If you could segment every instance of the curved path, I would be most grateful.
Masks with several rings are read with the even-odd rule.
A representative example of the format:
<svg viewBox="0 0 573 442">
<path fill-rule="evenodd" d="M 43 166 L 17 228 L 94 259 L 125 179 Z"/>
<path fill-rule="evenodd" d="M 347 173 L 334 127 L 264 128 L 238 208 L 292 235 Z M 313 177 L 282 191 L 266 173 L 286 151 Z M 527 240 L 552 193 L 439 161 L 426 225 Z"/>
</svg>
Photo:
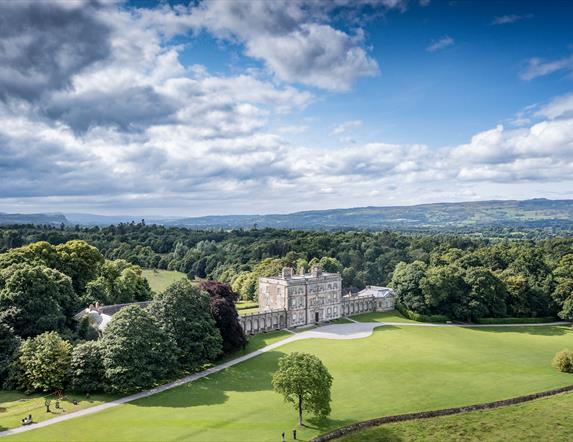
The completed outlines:
<svg viewBox="0 0 573 442">
<path fill-rule="evenodd" d="M 467 325 L 403 322 L 357 322 L 351 319 L 352 323 L 328 325 L 302 332 L 296 333 L 289 337 L 237 358 L 166 384 L 128 396 L 110 401 L 106 403 L 60 416 L 31 425 L 10 429 L 0 432 L 0 437 L 16 434 L 44 427 L 68 420 L 88 415 L 123 404 L 147 397 L 197 380 L 213 374 L 292 342 L 300 340 L 313 338 L 342 340 L 366 338 L 372 334 L 375 328 L 387 325 L 399 326 L 432 327 L 459 327 L 476 328 L 499 327 L 532 327 L 559 325 L 569 325 L 569 322 L 560 322 L 533 324 L 507 324 Z"/>
</svg>

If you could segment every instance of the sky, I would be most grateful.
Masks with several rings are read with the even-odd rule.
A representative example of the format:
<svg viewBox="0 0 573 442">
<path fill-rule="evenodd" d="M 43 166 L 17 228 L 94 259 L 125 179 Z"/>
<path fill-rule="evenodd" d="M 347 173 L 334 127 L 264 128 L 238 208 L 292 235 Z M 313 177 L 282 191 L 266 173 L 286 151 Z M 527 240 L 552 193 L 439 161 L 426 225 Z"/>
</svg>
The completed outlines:
<svg viewBox="0 0 573 442">
<path fill-rule="evenodd" d="M 286 213 L 302 210 L 500 199 L 573 199 L 573 1 L 314 0 L 219 1 L 34 1 L 0 2 L 0 212 L 54 212 L 165 216 L 194 216 L 220 214 Z"/>
</svg>

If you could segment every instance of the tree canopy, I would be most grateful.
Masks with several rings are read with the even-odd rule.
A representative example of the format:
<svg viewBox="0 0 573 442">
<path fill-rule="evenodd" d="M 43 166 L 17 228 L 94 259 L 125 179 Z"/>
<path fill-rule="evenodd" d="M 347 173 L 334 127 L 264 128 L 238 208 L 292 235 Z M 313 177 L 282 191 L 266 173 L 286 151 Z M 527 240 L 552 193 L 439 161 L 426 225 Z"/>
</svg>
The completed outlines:
<svg viewBox="0 0 573 442">
<path fill-rule="evenodd" d="M 127 394 L 137 390 L 151 387 L 156 381 L 167 377 L 177 369 L 175 344 L 168 333 L 161 328 L 156 320 L 146 311 L 138 306 L 134 305 L 125 307 L 115 314 L 107 327 L 101 342 L 101 349 L 103 361 L 105 385 L 105 389 L 110 392 Z"/>
<path fill-rule="evenodd" d="M 52 331 L 41 334 L 33 338 L 28 338 L 21 344 L 17 358 L 14 363 L 13 371 L 14 381 L 18 388 L 30 392 L 38 391 L 49 392 L 63 389 L 66 383 L 71 357 L 72 345 L 60 337 L 57 332 Z"/>
<path fill-rule="evenodd" d="M 222 351 L 222 337 L 210 312 L 210 298 L 208 294 L 203 292 L 189 281 L 185 279 L 174 283 L 163 292 L 158 294 L 148 307 L 148 311 L 157 321 L 159 325 L 176 343 L 178 360 L 183 367 L 194 368 L 216 358 Z"/>
<path fill-rule="evenodd" d="M 233 351 L 240 349 L 246 345 L 247 339 L 241 326 L 239 320 L 239 316 L 234 303 L 238 299 L 238 295 L 233 291 L 229 285 L 215 281 L 205 281 L 201 283 L 201 289 L 210 295 L 210 309 L 213 317 L 220 332 L 223 342 L 223 351 L 227 353 Z"/>
</svg>

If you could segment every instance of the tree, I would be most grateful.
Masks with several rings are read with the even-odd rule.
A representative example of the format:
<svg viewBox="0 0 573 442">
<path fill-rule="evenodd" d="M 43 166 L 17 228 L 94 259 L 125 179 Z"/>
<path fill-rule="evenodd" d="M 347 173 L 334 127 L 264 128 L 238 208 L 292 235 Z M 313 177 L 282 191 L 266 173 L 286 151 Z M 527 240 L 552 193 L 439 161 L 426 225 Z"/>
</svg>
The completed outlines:
<svg viewBox="0 0 573 442">
<path fill-rule="evenodd" d="M 13 362 L 18 366 L 16 370 L 18 378 L 16 382 L 18 387 L 28 392 L 38 391 L 47 392 L 63 389 L 67 381 L 71 358 L 72 345 L 68 342 L 62 339 L 57 332 L 52 331 L 41 334 L 33 338 L 29 338 L 24 341 L 20 347 L 17 359 Z"/>
<path fill-rule="evenodd" d="M 233 291 L 229 285 L 215 281 L 205 281 L 201 283 L 201 289 L 210 294 L 210 305 L 211 313 L 221 334 L 223 341 L 223 351 L 227 353 L 243 348 L 246 344 L 247 340 L 239 320 L 239 316 L 234 303 L 238 299 L 238 295 Z"/>
<path fill-rule="evenodd" d="M 418 313 L 426 313 L 427 307 L 424 294 L 421 287 L 422 282 L 426 275 L 426 271 L 427 267 L 425 263 L 420 261 L 414 261 L 411 265 L 401 261 L 395 268 L 390 285 L 394 290 L 397 296 L 397 300 L 407 308 Z"/>
<path fill-rule="evenodd" d="M 437 312 L 451 316 L 455 316 L 454 312 L 461 299 L 468 289 L 463 278 L 461 270 L 455 266 L 447 266 L 429 267 L 424 278 L 420 280 L 420 287 L 424 296 L 425 304 L 429 307 L 432 312 Z"/>
<path fill-rule="evenodd" d="M 506 313 L 506 306 L 507 292 L 505 287 L 501 281 L 489 270 L 481 267 L 472 268 L 467 271 L 464 279 L 470 288 L 469 292 L 464 298 L 466 316 L 468 320 L 477 319 L 488 316 L 493 317 L 503 317 Z"/>
<path fill-rule="evenodd" d="M 186 368 L 194 368 L 217 357 L 222 351 L 222 340 L 221 335 L 210 312 L 210 299 L 208 294 L 202 292 L 187 279 L 183 279 L 171 285 L 163 292 L 157 295 L 149 306 L 148 311 L 157 321 L 161 328 L 167 332 L 176 344 L 179 363 Z"/>
<path fill-rule="evenodd" d="M 319 264 L 321 267 L 325 272 L 336 273 L 340 273 L 343 271 L 343 267 L 339 261 L 335 258 L 325 256 L 320 259 Z"/>
<path fill-rule="evenodd" d="M 71 321 L 71 313 L 76 311 L 77 299 L 73 291 L 70 278 L 56 270 L 51 269 L 44 266 L 31 266 L 27 264 L 21 264 L 12 266 L 0 272 L 0 319 L 10 325 L 19 336 L 26 337 L 34 336 L 45 331 L 56 330 L 63 330 L 66 320 L 66 314 Z"/>
<path fill-rule="evenodd" d="M 86 393 L 90 393 L 96 391 L 101 390 L 103 386 L 104 371 L 100 341 L 90 341 L 76 345 L 73 349 L 70 367 L 71 388 L 75 391 Z"/>
<path fill-rule="evenodd" d="M 8 371 L 8 367 L 16 356 L 20 342 L 18 338 L 11 327 L 0 321 L 0 387 L 1 387 L 6 378 Z"/>
<path fill-rule="evenodd" d="M 155 319 L 146 311 L 135 305 L 123 308 L 113 316 L 105 331 L 101 343 L 104 371 L 105 387 L 107 391 L 115 393 L 128 393 L 141 389 L 151 387 L 155 382 L 168 376 L 177 370 L 177 365 L 175 344 L 167 333 L 160 327 Z"/>
<path fill-rule="evenodd" d="M 299 425 L 303 426 L 303 410 L 311 413 L 320 418 L 328 416 L 330 412 L 332 377 L 320 359 L 312 354 L 295 352 L 281 357 L 279 361 L 279 369 L 273 374 L 272 384 L 275 391 L 283 396 L 286 402 L 292 403 L 298 411 Z"/>
<path fill-rule="evenodd" d="M 567 254 L 562 256 L 554 272 L 556 281 L 556 286 L 552 296 L 560 307 L 559 316 L 564 319 L 569 320 L 573 319 L 573 254 Z"/>
<path fill-rule="evenodd" d="M 56 246 L 56 250 L 58 257 L 58 263 L 56 268 L 71 278 L 76 293 L 83 293 L 87 282 L 95 278 L 98 272 L 100 265 L 104 262 L 104 258 L 98 249 L 81 240 L 73 240 Z"/>
<path fill-rule="evenodd" d="M 101 265 L 99 275 L 94 279 L 90 281 L 86 284 L 86 293 L 83 299 L 85 304 L 93 303 L 97 301 L 104 304 L 115 304 L 149 300 L 153 296 L 147 280 L 142 274 L 141 268 L 121 259 L 120 260 L 106 261 Z"/>
</svg>

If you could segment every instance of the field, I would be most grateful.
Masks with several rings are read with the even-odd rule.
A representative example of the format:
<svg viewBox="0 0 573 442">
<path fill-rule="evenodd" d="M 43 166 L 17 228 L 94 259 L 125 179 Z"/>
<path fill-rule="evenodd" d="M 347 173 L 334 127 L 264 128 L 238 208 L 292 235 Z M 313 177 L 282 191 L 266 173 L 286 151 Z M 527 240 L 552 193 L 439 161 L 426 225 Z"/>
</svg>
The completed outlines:
<svg viewBox="0 0 573 442">
<path fill-rule="evenodd" d="M 573 375 L 560 373 L 551 368 L 550 362 L 556 351 L 573 346 L 573 330 L 563 326 L 476 329 L 448 327 L 413 327 L 385 326 L 377 329 L 369 338 L 341 341 L 314 339 L 294 342 L 196 382 L 141 400 L 98 413 L 15 436 L 13 440 L 106 440 L 142 440 L 260 441 L 279 440 L 282 431 L 289 433 L 296 424 L 296 412 L 271 389 L 271 378 L 280 356 L 286 352 L 301 351 L 318 354 L 334 376 L 332 415 L 322 422 L 307 418 L 308 426 L 299 431 L 299 438 L 304 440 L 346 424 L 379 416 L 465 405 L 502 399 L 563 386 L 573 383 Z M 281 335 L 268 334 L 261 339 L 281 339 Z M 389 320 L 390 314 L 385 314 L 381 320 Z M 265 345 L 260 340 L 252 345 Z"/>
<path fill-rule="evenodd" d="M 457 442 L 482 441 L 538 441 L 557 442 L 570 440 L 573 433 L 573 422 L 571 418 L 573 411 L 573 393 L 568 393 L 552 397 L 540 399 L 533 402 L 492 410 L 397 424 L 386 425 L 370 429 L 339 439 L 340 442 L 376 442 L 423 441 L 434 442 L 453 441 Z"/>
<path fill-rule="evenodd" d="M 156 269 L 144 269 L 142 272 L 144 277 L 147 279 L 152 290 L 156 293 L 161 292 L 166 289 L 169 285 L 186 277 L 185 273 L 180 272 L 176 271 L 160 270 Z"/>
</svg>

